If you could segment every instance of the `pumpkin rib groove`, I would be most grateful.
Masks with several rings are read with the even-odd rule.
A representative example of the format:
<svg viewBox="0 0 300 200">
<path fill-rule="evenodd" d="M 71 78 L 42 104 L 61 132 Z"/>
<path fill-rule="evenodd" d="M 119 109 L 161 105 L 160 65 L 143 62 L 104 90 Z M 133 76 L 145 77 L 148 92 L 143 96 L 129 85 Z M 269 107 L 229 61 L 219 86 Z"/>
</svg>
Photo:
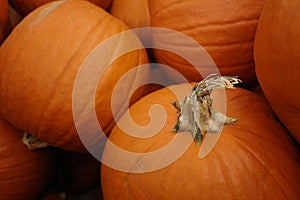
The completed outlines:
<svg viewBox="0 0 300 200">
<path fill-rule="evenodd" d="M 109 15 L 105 15 L 105 17 L 100 20 L 96 23 L 95 24 L 88 33 L 85 38 L 87 38 L 82 40 L 82 43 L 81 45 L 78 45 L 82 48 L 78 48 L 78 50 L 72 57 L 67 63 L 70 63 L 67 65 L 70 65 L 77 56 L 78 55 L 80 55 L 81 49 L 84 49 L 85 47 L 83 44 L 86 43 L 84 42 L 90 38 L 97 38 L 95 37 L 99 34 L 97 28 L 99 26 L 103 23 L 105 23 L 110 19 Z M 64 141 L 64 138 L 69 137 L 67 136 L 72 135 L 72 132 L 73 128 L 70 128 L 68 132 L 64 135 L 56 140 L 53 140 L 56 144 L 59 140 Z M 90 52 L 91 52 L 97 47 L 93 47 Z M 75 76 L 77 76 L 77 74 L 80 69 L 81 68 L 79 68 Z M 81 108 L 84 110 L 86 107 Z M 99 77 L 99 80 L 101 80 L 101 77 Z M 105 69 L 104 73 L 105 75 L 105 71 L 106 71 Z M 82 62 L 84 62 L 83 60 Z M 86 104 L 85 106 L 87 106 Z"/>
<path fill-rule="evenodd" d="M 256 160 L 256 162 L 260 164 L 261 168 L 264 168 L 266 173 L 272 178 L 274 184 L 275 183 L 277 185 L 277 189 L 280 189 L 281 193 L 282 194 L 284 195 L 286 199 L 288 199 L 286 194 L 285 194 L 284 190 L 276 180 L 274 176 L 274 172 L 273 174 L 270 169 L 266 168 L 265 164 L 261 158 L 260 160 L 261 155 L 264 155 L 265 153 L 266 152 L 262 152 L 254 145 L 245 140 L 246 141 L 242 141 L 248 145 L 243 145 L 239 139 L 238 141 L 236 136 L 231 138 L 242 148 L 246 150 L 253 159 L 250 160 Z M 280 177 L 285 177 L 281 175 L 285 173 L 283 171 L 283 173 L 274 168 L 273 170 L 276 170 L 276 174 L 280 174 Z M 245 131 L 248 132 L 252 135 L 253 132 L 244 129 L 241 131 Z M 275 145 L 278 145 L 270 140 L 267 140 L 267 142 L 269 142 Z M 260 135 L 254 134 L 258 137 L 260 137 Z M 286 150 L 283 148 L 279 148 L 281 149 L 284 151 Z M 284 178 L 286 181 L 290 181 L 288 179 Z M 259 152 L 260 155 L 256 155 L 258 154 L 255 152 Z M 254 152 L 252 148 L 256 149 L 255 150 Z M 266 138 L 263 139 L 266 140 Z"/>
<path fill-rule="evenodd" d="M 296 156 L 292 150 L 290 150 L 288 151 L 286 147 L 282 146 L 281 147 L 281 143 L 276 143 L 278 142 L 270 139 L 272 138 L 267 138 L 262 136 L 264 135 L 261 135 L 238 125 L 235 126 L 231 128 L 239 130 L 245 132 L 246 132 L 252 135 L 254 135 L 259 138 L 264 140 L 265 141 L 270 143 L 274 145 L 272 146 L 277 146 L 288 155 L 289 155 L 295 159 L 299 161 L 300 161 L 299 157 Z M 240 141 L 241 136 L 239 135 L 235 135 L 232 139 L 237 141 L 239 140 L 235 140 L 239 138 Z M 282 135 L 280 136 L 285 137 L 280 139 L 284 139 L 288 140 L 290 139 Z M 249 142 L 246 146 L 248 147 L 250 143 Z M 269 123 L 272 124 L 274 125 L 274 123 Z"/>
<path fill-rule="evenodd" d="M 254 47 L 251 47 L 254 41 L 252 38 L 251 40 L 243 41 L 236 42 L 224 43 L 219 43 L 218 41 L 218 44 L 212 44 L 214 43 L 208 44 L 201 44 L 205 49 L 209 51 L 209 50 L 205 48 L 215 48 L 222 49 L 230 47 L 241 46 L 250 45 L 248 46 L 252 49 Z"/>
<path fill-rule="evenodd" d="M 244 127 L 240 125 L 237 125 L 231 128 L 245 132 L 247 132 L 247 133 L 255 136 L 256 137 L 262 138 L 267 141 L 268 141 L 273 144 L 275 144 L 274 141 L 273 141 L 270 139 L 266 138 L 258 133 L 256 133 L 251 130 L 247 129 Z M 234 137 L 236 140 L 237 136 L 240 140 L 241 136 L 237 135 L 235 135 Z"/>
<path fill-rule="evenodd" d="M 241 98 L 250 97 L 254 94 L 250 93 L 243 93 L 245 94 L 241 94 L 237 96 L 234 96 L 229 99 L 227 94 L 226 97 L 226 104 L 228 105 L 230 103 L 235 103 L 233 101 Z M 238 88 L 237 86 L 236 88 Z"/>
<path fill-rule="evenodd" d="M 220 70 L 225 67 L 236 68 L 236 69 L 238 68 L 242 68 L 240 67 L 244 68 L 245 67 L 246 69 L 247 65 L 247 64 L 251 64 L 253 63 L 254 65 L 253 61 L 249 61 L 251 60 L 243 62 L 242 62 L 238 64 L 231 65 L 227 65 L 223 63 L 221 64 L 223 65 L 218 65 L 219 70 Z M 235 74 L 228 74 L 231 75 L 235 76 Z"/>
<path fill-rule="evenodd" d="M 183 32 L 188 35 L 190 31 L 195 31 L 199 33 L 200 32 L 204 31 L 208 31 L 212 30 L 217 31 L 229 30 L 233 28 L 233 26 L 240 26 L 242 25 L 249 26 L 249 24 L 253 25 L 254 26 L 258 23 L 258 19 L 256 18 L 248 18 L 250 19 L 240 20 L 229 21 L 221 23 L 214 22 L 216 23 L 210 22 L 202 24 L 195 24 L 194 26 L 188 25 L 190 26 L 183 27 L 176 29 L 177 31 L 182 32 Z"/>
<path fill-rule="evenodd" d="M 155 12 L 156 13 L 151 12 L 151 7 L 148 8 L 150 8 L 151 18 L 153 18 L 167 11 L 172 8 L 181 7 L 181 5 L 186 3 L 188 1 L 192 1 L 190 0 L 184 0 L 186 1 L 176 2 L 176 4 L 175 4 L 172 2 L 168 4 L 164 5 L 164 9 L 161 9 Z M 148 1 L 148 5 L 150 2 L 151 1 Z"/>
<path fill-rule="evenodd" d="M 105 132 L 107 131 L 105 130 L 109 127 L 113 127 L 115 124 L 114 119 L 115 121 L 114 117 L 116 116 L 110 116 L 110 119 L 108 125 L 107 123 L 105 127 L 101 126 L 102 130 Z M 103 72 L 102 76 L 104 76 L 108 73 L 109 73 L 108 71 L 112 70 L 108 68 L 106 68 Z M 103 81 L 101 78 L 102 77 L 99 77 L 99 81 L 98 81 L 97 85 L 101 85 L 102 80 Z M 132 84 L 134 83 L 130 83 L 131 86 L 129 87 L 132 88 Z M 96 105 L 95 103 L 96 108 L 95 108 L 96 110 L 98 105 Z M 95 91 L 96 93 L 98 92 L 96 91 Z M 97 95 L 98 94 L 94 95 L 97 96 Z M 112 64 L 114 63 L 109 63 Z M 117 46 L 116 48 L 118 48 Z M 111 104 L 110 106 L 112 106 Z"/>
<path fill-rule="evenodd" d="M 3 88 L 4 84 L 5 86 L 9 85 L 7 84 L 13 81 L 9 80 L 12 79 L 11 73 L 12 74 L 16 65 L 15 66 L 16 60 L 13 60 L 13 64 L 10 66 L 14 66 L 14 67 L 5 68 L 6 72 L 7 70 L 8 76 L 6 76 L 10 78 L 4 78 L 6 79 L 1 78 L 2 81 L 0 82 L 4 82 L 1 85 L 1 93 L 6 93 L 2 95 L 9 96 L 7 95 L 9 88 L 10 87 Z M 29 40 L 25 38 L 27 38 L 29 37 L 32 31 L 29 31 L 25 36 L 23 33 L 22 38 L 22 42 L 16 43 L 18 44 L 14 46 L 14 51 L 16 55 L 16 57 L 20 57 L 19 56 L 21 52 L 22 48 L 25 48 L 26 44 L 23 43 Z M 19 30 L 18 25 L 15 29 L 15 31 L 17 31 Z M 5 41 L 1 46 L 2 47 L 5 45 Z M 2 76 L 3 76 L 2 72 L 1 75 Z M 0 53 L 2 48 L 1 48 L 0 51 Z M 3 69 L 0 70 L 1 72 Z M 26 88 L 23 89 L 26 90 Z M 5 116 L 6 115 L 2 116 L 5 117 Z M 17 49 L 16 47 L 17 45 Z"/>
<path fill-rule="evenodd" d="M 197 32 L 204 30 L 209 30 L 211 29 L 216 30 L 213 28 L 220 28 L 220 30 L 225 30 L 229 28 L 232 28 L 232 26 L 239 26 L 242 24 L 249 26 L 249 24 L 253 24 L 253 27 L 254 25 L 256 30 L 256 24 L 257 24 L 259 20 L 257 17 L 258 16 L 255 16 L 251 18 L 247 18 L 240 20 L 230 20 L 220 23 L 220 21 L 213 22 L 211 21 L 204 23 L 201 24 L 201 23 L 193 25 L 194 26 L 188 25 L 175 29 L 180 32 L 191 31 L 195 31 L 195 29 L 198 30 Z M 187 2 L 183 2 L 181 3 L 185 3 Z M 152 16 L 153 18 L 156 16 Z M 179 4 L 174 4 L 177 5 Z M 165 11 L 167 10 L 162 10 Z"/>
<path fill-rule="evenodd" d="M 248 66 L 248 65 L 253 63 L 253 62 L 249 60 L 248 62 L 243 62 L 232 65 L 221 65 L 217 66 L 220 68 L 220 71 L 223 67 L 236 69 L 239 68 L 243 67 L 244 66 Z M 234 77 L 234 74 L 227 74 L 229 75 L 233 75 Z M 248 69 L 251 70 L 253 69 Z"/>
<path fill-rule="evenodd" d="M 147 198 L 145 198 L 149 200 L 153 199 L 151 194 L 148 193 L 150 192 L 146 192 L 148 191 L 144 189 L 146 188 L 140 187 L 139 188 L 142 192 Z M 137 181 L 137 183 L 142 183 L 140 178 L 137 176 L 138 177 L 132 176 L 130 176 L 130 178 L 134 178 L 135 181 L 133 182 Z M 137 199 L 139 198 L 135 195 L 135 191 L 131 189 L 129 190 L 134 192 L 129 193 L 136 199 Z M 128 184 L 131 185 L 133 184 Z M 132 182 L 132 179 L 131 180 Z M 136 191 L 136 188 L 135 189 Z"/>
<path fill-rule="evenodd" d="M 72 69 L 74 61 L 77 57 L 81 55 L 82 50 L 86 48 L 85 42 L 90 38 L 93 38 L 90 36 L 97 35 L 97 33 L 95 34 L 94 33 L 99 25 L 99 24 L 103 23 L 102 20 L 104 21 L 109 19 L 108 15 L 105 16 L 105 17 L 100 20 L 97 20 L 92 27 L 90 26 L 89 30 L 86 35 L 85 37 L 86 38 L 81 40 L 79 46 L 70 58 L 66 61 L 65 66 L 61 66 L 66 70 L 62 70 L 60 74 L 57 77 L 56 82 L 55 80 L 56 85 L 57 86 L 52 88 L 54 88 L 50 93 L 49 91 L 49 95 L 48 99 L 51 99 L 51 103 L 50 100 L 47 105 L 43 110 L 44 110 L 43 115 L 44 116 L 48 115 L 48 112 L 45 111 L 51 111 L 51 109 L 47 109 L 52 105 L 56 105 L 56 103 L 52 103 L 57 99 L 53 98 L 53 97 L 57 96 L 55 94 L 60 86 L 58 85 L 64 85 L 61 83 L 65 81 L 66 80 L 62 78 L 65 77 L 68 79 L 69 75 L 69 71 Z M 54 138 L 55 139 L 52 138 L 53 143 L 57 143 L 57 145 L 64 145 L 67 140 L 64 140 L 64 138 L 68 138 L 72 134 L 71 129 L 72 131 L 72 127 L 70 127 L 68 131 L 60 137 Z M 36 134 L 39 139 L 40 128 L 44 126 L 43 125 L 44 123 L 46 124 L 48 123 L 46 118 L 45 117 L 41 117 L 38 125 L 39 129 Z M 64 143 L 60 142 L 58 141 L 64 141 Z"/>
<path fill-rule="evenodd" d="M 243 67 L 248 68 L 247 65 L 251 64 L 255 65 L 254 64 L 253 60 L 249 60 L 251 59 L 247 60 L 243 60 L 243 62 L 237 63 L 236 63 L 233 65 L 227 64 L 223 62 L 221 65 L 218 65 L 219 70 L 223 68 L 224 66 L 224 68 L 228 67 L 233 68 L 239 68 Z M 211 48 L 209 47 L 207 48 L 206 46 L 202 46 L 208 51 L 206 52 L 210 52 L 212 50 L 208 48 Z M 162 58 L 159 59 L 165 61 L 166 59 L 162 57 Z M 185 59 L 179 55 L 178 56 L 183 59 Z M 255 74 L 254 68 L 253 71 Z M 229 75 L 233 75 L 235 74 L 231 74 Z M 172 59 L 171 57 L 169 60 Z M 203 69 L 202 67 L 200 70 Z"/>
<path fill-rule="evenodd" d="M 27 174 L 22 176 L 18 175 L 17 177 L 13 177 L 13 180 L 12 177 L 7 177 L 7 179 L 6 179 L 2 177 L 1 176 L 1 181 L 5 181 L 9 183 L 9 182 L 16 183 L 14 182 L 26 181 L 30 181 L 32 178 L 33 180 L 34 174 L 28 175 L 30 174 Z M 8 169 L 10 169 L 9 167 Z"/>
<path fill-rule="evenodd" d="M 134 197 L 134 190 L 133 192 L 130 186 L 132 184 L 128 184 L 131 178 L 132 178 L 131 174 L 132 176 L 132 172 L 128 172 L 124 178 L 123 181 L 124 179 L 127 188 L 128 194 L 130 194 L 131 197 Z M 139 182 L 140 181 L 138 177 L 132 177 L 136 179 L 135 180 Z"/>
</svg>

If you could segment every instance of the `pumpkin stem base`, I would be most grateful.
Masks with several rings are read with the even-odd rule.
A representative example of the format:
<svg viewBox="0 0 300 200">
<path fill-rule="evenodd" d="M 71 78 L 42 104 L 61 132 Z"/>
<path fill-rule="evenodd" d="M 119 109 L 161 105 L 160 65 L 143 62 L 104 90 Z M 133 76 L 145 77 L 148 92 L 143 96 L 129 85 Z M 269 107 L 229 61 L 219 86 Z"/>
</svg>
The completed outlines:
<svg viewBox="0 0 300 200">
<path fill-rule="evenodd" d="M 27 148 L 31 150 L 35 150 L 48 147 L 49 145 L 48 143 L 44 142 L 37 138 L 26 132 L 24 132 L 23 135 L 22 139 L 22 143 L 27 146 Z"/>
<path fill-rule="evenodd" d="M 191 88 L 190 94 L 182 101 L 176 101 L 172 102 L 172 103 L 178 111 L 179 113 L 178 119 L 172 131 L 173 132 L 187 131 L 192 133 L 195 141 L 200 144 L 204 136 L 207 132 L 216 133 L 221 131 L 224 124 L 233 124 L 239 119 L 235 118 L 229 117 L 215 110 L 212 105 L 212 99 L 210 95 L 214 89 L 227 88 L 234 88 L 234 84 L 241 82 L 237 77 L 227 76 L 209 76 Z"/>
</svg>

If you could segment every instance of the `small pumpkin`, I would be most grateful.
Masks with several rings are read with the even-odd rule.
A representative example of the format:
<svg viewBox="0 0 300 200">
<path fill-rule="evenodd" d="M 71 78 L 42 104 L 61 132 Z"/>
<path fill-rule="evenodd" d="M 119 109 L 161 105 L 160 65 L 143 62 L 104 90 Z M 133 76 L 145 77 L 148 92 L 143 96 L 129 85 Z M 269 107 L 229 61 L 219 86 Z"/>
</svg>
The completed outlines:
<svg viewBox="0 0 300 200">
<path fill-rule="evenodd" d="M 89 69 L 93 65 L 92 70 L 99 69 L 98 63 L 104 63 L 104 59 L 110 59 L 123 48 L 137 44 L 141 49 L 124 54 L 107 66 L 101 76 L 91 70 L 82 78 L 88 82 L 80 92 L 84 92 L 91 88 L 95 88 L 95 109 L 100 124 L 104 132 L 108 134 L 114 125 L 114 119 L 112 111 L 112 97 L 115 87 L 120 79 L 130 71 L 121 87 L 122 91 L 116 94 L 113 104 L 119 115 L 129 106 L 125 102 L 128 96 L 148 75 L 148 67 L 136 68 L 140 65 L 148 62 L 147 55 L 138 38 L 133 33 L 131 39 L 120 37 L 117 41 L 115 40 L 103 51 L 98 52 L 97 47 L 105 40 L 121 32 L 128 30 L 127 26 L 97 6 L 87 1 L 73 0 L 52 2 L 38 8 L 22 20 L 3 44 L 0 50 L 0 85 L 1 89 L 0 100 L 1 107 L 0 111 L 5 118 L 16 127 L 31 134 L 50 145 L 69 150 L 85 152 L 86 150 L 79 137 L 74 120 L 74 112 L 82 113 L 89 104 L 90 94 L 73 95 L 76 82 L 78 84 L 78 71 L 84 67 Z M 130 98 L 133 102 L 145 95 L 147 89 L 140 89 Z M 101 53 L 93 60 L 89 59 L 93 52 Z M 98 84 L 92 85 L 89 80 L 96 80 Z M 79 99 L 74 107 L 74 95 Z M 86 137 L 92 139 L 87 130 Z M 77 104 L 77 111 L 73 110 Z"/>
<path fill-rule="evenodd" d="M 272 1 L 274 0 L 267 0 L 261 15 L 256 34 L 254 49 L 256 68 L 256 73 L 258 80 L 263 92 L 275 113 L 288 130 L 295 138 L 300 143 L 300 96 L 299 92 L 300 88 L 299 84 L 300 70 L 299 66 L 300 60 L 299 56 L 300 48 L 300 27 L 295 24 L 300 24 L 300 13 L 298 12 L 300 8 L 300 2 L 297 0 L 286 1 L 282 0 Z"/>
<path fill-rule="evenodd" d="M 50 148 L 37 151 L 32 151 L 22 144 L 22 133 L 14 127 L 9 124 L 0 117 L 0 132 L 1 136 L 0 143 L 0 199 L 5 200 L 9 199 L 13 200 L 36 199 L 48 186 L 51 181 L 55 171 L 56 151 Z"/>
<path fill-rule="evenodd" d="M 131 28 L 147 27 L 150 26 L 150 13 L 148 4 L 148 0 L 114 0 L 112 3 L 110 10 L 110 13 L 114 16 L 122 21 Z"/>
<path fill-rule="evenodd" d="M 151 0 L 149 3 L 151 22 L 151 26 L 171 29 L 185 34 L 193 39 L 203 47 L 209 54 L 217 65 L 221 75 L 238 75 L 243 81 L 243 87 L 251 87 L 256 85 L 256 80 L 253 55 L 253 45 L 255 33 L 259 17 L 263 6 L 264 0 L 249 0 L 245 1 L 233 0 L 226 1 L 220 0 L 192 0 L 167 0 L 163 1 L 159 0 Z M 199 66 L 193 66 L 183 58 L 171 52 L 156 49 L 154 51 L 156 60 L 160 63 L 173 67 L 186 77 L 190 81 L 195 81 L 199 82 L 203 78 L 195 68 Z M 191 45 L 179 40 L 166 36 L 153 38 L 154 44 L 162 44 L 166 46 L 175 47 L 182 49 L 189 49 L 188 51 L 192 52 Z M 204 67 L 199 67 L 199 69 L 205 76 L 216 72 L 209 66 Z M 201 62 L 201 55 L 192 55 Z M 170 78 L 175 78 L 171 73 Z"/>
<path fill-rule="evenodd" d="M 1 0 L 0 3 L 1 4 L 0 11 L 0 46 L 5 39 L 8 35 L 11 30 L 10 19 L 9 5 L 7 0 Z"/>
<path fill-rule="evenodd" d="M 11 4 L 13 8 L 23 16 L 25 16 L 40 6 L 55 0 L 9 0 L 10 6 Z M 103 8 L 104 9 L 108 9 L 110 5 L 112 0 L 87 0 Z"/>
<path fill-rule="evenodd" d="M 175 160 L 168 165 L 151 171 L 151 167 L 168 161 L 172 152 L 166 149 L 168 145 L 175 141 L 175 137 L 179 134 L 191 134 L 182 132 L 176 134 L 171 132 L 178 117 L 177 110 L 169 103 L 177 99 L 172 91 L 179 91 L 188 94 L 187 85 L 183 84 L 164 88 L 147 95 L 134 104 L 128 111 L 136 126 L 123 124 L 122 129 L 117 125 L 112 131 L 108 139 L 122 151 L 114 151 L 111 145 L 105 147 L 101 168 L 101 180 L 104 199 L 232 199 L 297 199 L 300 194 L 298 186 L 300 182 L 300 155 L 295 145 L 282 127 L 272 116 L 272 112 L 265 99 L 249 91 L 238 88 L 234 90 L 226 90 L 226 99 L 227 115 L 240 118 L 235 125 L 224 125 L 220 138 L 210 153 L 201 160 L 198 156 L 200 147 L 194 142 Z M 139 126 L 151 126 L 163 120 L 163 126 L 158 132 L 147 135 L 142 131 L 137 131 Z M 222 101 L 220 97 L 221 91 L 216 89 L 213 93 L 215 108 L 220 109 Z M 141 157 L 136 159 L 130 159 L 125 152 L 142 153 Z M 151 157 L 151 153 L 162 152 L 160 157 Z M 151 107 L 158 104 L 165 110 L 151 108 Z M 173 151 L 175 152 L 181 144 L 179 140 Z M 122 171 L 121 165 L 127 167 L 128 171 Z M 109 161 L 114 161 L 115 165 L 108 166 Z M 126 120 L 129 115 L 125 115 L 120 121 Z"/>
</svg>

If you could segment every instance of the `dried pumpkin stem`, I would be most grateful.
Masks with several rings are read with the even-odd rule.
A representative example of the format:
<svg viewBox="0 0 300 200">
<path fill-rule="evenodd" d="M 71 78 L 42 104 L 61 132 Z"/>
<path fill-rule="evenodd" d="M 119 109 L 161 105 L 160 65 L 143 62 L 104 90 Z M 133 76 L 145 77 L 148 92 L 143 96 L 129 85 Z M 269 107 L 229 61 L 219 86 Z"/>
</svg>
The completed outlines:
<svg viewBox="0 0 300 200">
<path fill-rule="evenodd" d="M 24 132 L 23 135 L 22 139 L 22 143 L 27 146 L 28 149 L 33 150 L 44 148 L 48 147 L 49 145 L 48 143 L 44 142 L 37 138 L 26 132 Z"/>
<path fill-rule="evenodd" d="M 202 140 L 203 136 L 208 132 L 220 132 L 224 124 L 231 124 L 235 123 L 239 119 L 229 117 L 215 110 L 212 105 L 212 99 L 210 95 L 213 90 L 215 89 L 230 88 L 234 88 L 234 85 L 242 82 L 237 77 L 231 76 L 223 76 L 211 75 L 206 78 L 191 88 L 190 94 L 182 101 L 175 101 L 171 103 L 178 109 L 179 113 L 178 119 L 172 131 L 175 132 L 186 131 L 191 132 L 195 140 L 199 145 Z"/>
</svg>

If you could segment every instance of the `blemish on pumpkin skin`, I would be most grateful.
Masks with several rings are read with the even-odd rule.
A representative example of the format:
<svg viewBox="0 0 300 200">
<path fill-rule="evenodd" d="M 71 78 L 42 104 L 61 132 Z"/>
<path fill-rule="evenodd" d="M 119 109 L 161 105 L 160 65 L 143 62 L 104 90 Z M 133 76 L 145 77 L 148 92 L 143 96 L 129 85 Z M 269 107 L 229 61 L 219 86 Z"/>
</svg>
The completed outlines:
<svg viewBox="0 0 300 200">
<path fill-rule="evenodd" d="M 48 6 L 40 12 L 38 17 L 35 20 L 30 23 L 31 26 L 34 26 L 40 23 L 44 17 L 45 17 L 55 9 L 61 4 L 65 2 L 63 1 L 56 1 L 58 2 L 53 2 L 52 4 Z"/>
</svg>

